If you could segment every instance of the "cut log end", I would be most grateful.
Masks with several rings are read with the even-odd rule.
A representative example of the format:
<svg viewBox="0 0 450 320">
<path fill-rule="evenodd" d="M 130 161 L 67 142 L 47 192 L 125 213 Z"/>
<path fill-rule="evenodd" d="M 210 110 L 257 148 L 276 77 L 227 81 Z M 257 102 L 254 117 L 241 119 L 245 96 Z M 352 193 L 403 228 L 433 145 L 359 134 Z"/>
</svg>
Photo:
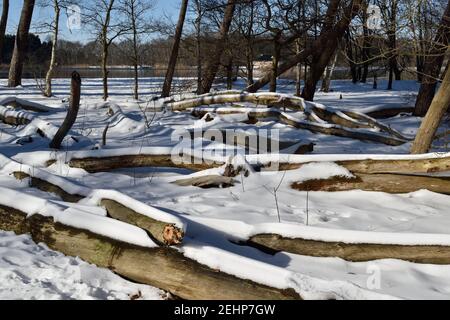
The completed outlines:
<svg viewBox="0 0 450 320">
<path fill-rule="evenodd" d="M 174 225 L 168 225 L 164 228 L 163 233 L 163 235 L 164 243 L 169 246 L 178 245 L 182 243 L 184 236 L 184 231 L 180 229 Z"/>
</svg>

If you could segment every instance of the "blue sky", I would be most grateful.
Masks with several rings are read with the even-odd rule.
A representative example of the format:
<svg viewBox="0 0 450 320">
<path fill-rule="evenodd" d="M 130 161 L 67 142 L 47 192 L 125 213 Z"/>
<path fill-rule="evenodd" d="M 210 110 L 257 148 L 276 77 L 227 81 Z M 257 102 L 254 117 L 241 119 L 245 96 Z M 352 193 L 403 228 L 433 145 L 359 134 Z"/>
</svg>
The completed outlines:
<svg viewBox="0 0 450 320">
<path fill-rule="evenodd" d="M 168 15 L 173 21 L 177 18 L 180 5 L 180 0 L 151 0 L 155 2 L 155 9 L 150 13 L 154 16 Z M 10 8 L 7 33 L 15 34 L 20 17 L 20 13 L 23 2 L 22 0 L 10 0 Z M 86 41 L 90 39 L 91 35 L 87 31 L 79 30 L 71 32 L 70 33 L 66 25 L 66 13 L 62 14 L 61 33 L 63 39 L 73 41 L 77 40 L 82 41 Z M 48 21 L 53 18 L 51 9 L 45 9 L 38 6 L 35 9 L 33 19 L 33 24 L 35 25 L 40 21 Z M 48 36 L 44 35 L 40 38 L 45 38 Z M 3 0 L 0 0 L 0 4 L 3 4 Z M 39 0 L 35 1 L 39 4 Z"/>
</svg>

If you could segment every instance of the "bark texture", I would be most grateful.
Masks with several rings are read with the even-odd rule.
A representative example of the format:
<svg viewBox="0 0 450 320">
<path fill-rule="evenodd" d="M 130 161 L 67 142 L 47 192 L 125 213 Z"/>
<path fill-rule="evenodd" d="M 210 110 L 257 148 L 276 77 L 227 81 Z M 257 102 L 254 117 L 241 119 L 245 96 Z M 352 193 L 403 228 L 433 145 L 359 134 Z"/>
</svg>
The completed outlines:
<svg viewBox="0 0 450 320">
<path fill-rule="evenodd" d="M 187 11 L 188 4 L 189 0 L 183 0 L 181 6 L 179 17 L 176 29 L 174 38 L 174 42 L 172 50 L 164 83 L 162 93 L 162 97 L 169 97 L 171 91 L 172 83 L 175 71 L 179 50 L 184 25 Z"/>
<path fill-rule="evenodd" d="M 29 32 L 35 4 L 35 0 L 24 0 L 19 24 L 16 36 L 15 45 L 11 61 L 10 66 L 8 81 L 8 87 L 16 87 L 22 85 L 22 78 L 23 68 L 28 47 L 28 42 Z"/>
<path fill-rule="evenodd" d="M 81 77 L 77 72 L 73 72 L 72 76 L 71 85 L 71 93 L 69 109 L 66 117 L 63 123 L 54 137 L 50 144 L 50 148 L 55 149 L 59 149 L 63 140 L 72 127 L 76 120 L 78 114 L 80 102 L 81 88 Z"/>
<path fill-rule="evenodd" d="M 228 0 L 225 10 L 224 18 L 223 19 L 220 30 L 219 35 L 216 41 L 215 47 L 212 52 L 204 71 L 201 88 L 200 87 L 199 93 L 202 94 L 210 92 L 215 78 L 217 73 L 220 66 L 221 58 L 225 47 L 228 34 L 233 18 L 234 13 L 236 5 L 236 0 Z"/>
</svg>

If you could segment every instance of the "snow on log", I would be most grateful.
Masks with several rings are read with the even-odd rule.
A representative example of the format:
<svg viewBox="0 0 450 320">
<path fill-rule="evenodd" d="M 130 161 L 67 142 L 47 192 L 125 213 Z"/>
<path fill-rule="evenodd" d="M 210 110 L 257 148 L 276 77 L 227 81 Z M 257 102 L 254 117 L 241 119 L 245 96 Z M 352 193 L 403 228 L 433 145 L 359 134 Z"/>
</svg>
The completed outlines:
<svg viewBox="0 0 450 320">
<path fill-rule="evenodd" d="M 29 179 L 30 186 L 46 192 L 55 194 L 67 202 L 75 203 L 88 198 L 86 203 L 94 205 L 100 205 L 106 209 L 109 217 L 135 226 L 144 229 L 154 241 L 159 244 L 171 246 L 180 244 L 184 236 L 185 225 L 178 219 L 162 212 L 160 220 L 154 218 L 154 214 L 158 214 L 157 210 L 153 208 L 138 204 L 141 208 L 142 213 L 137 212 L 126 205 L 137 201 L 115 191 L 109 190 L 92 190 L 87 197 L 77 194 L 72 194 L 66 191 L 61 187 L 39 178 L 34 177 L 29 174 L 17 170 L 13 174 L 16 179 L 20 180 Z M 112 200 L 116 198 L 123 201 Z M 67 185 L 65 183 L 60 185 Z"/>
<path fill-rule="evenodd" d="M 173 162 L 171 154 L 162 154 L 158 155 L 152 154 L 140 154 L 138 155 L 129 155 L 113 156 L 99 157 L 77 158 L 70 159 L 69 165 L 70 167 L 83 169 L 90 173 L 105 172 L 121 168 L 146 167 L 170 167 L 181 168 L 199 171 L 216 167 L 220 167 L 223 163 L 216 164 L 212 163 L 208 163 L 202 160 L 198 160 L 191 156 L 184 156 L 185 161 L 179 163 Z"/>
<path fill-rule="evenodd" d="M 131 209 L 116 201 L 108 199 L 103 199 L 99 202 L 107 211 L 109 216 L 117 220 L 131 224 L 141 228 L 147 231 L 153 240 L 160 244 L 171 246 L 180 244 L 182 242 L 184 235 L 184 230 L 181 229 L 174 224 L 170 224 L 166 222 L 162 222 L 141 214 Z"/>
<path fill-rule="evenodd" d="M 147 248 L 115 240 L 89 231 L 59 223 L 52 218 L 36 214 L 28 218 L 26 213 L 0 204 L 0 229 L 7 231 L 12 231 L 18 234 L 30 234 L 35 242 L 44 242 L 49 248 L 70 256 L 77 256 L 89 263 L 112 270 L 117 274 L 136 282 L 150 285 L 167 291 L 183 299 L 202 300 L 220 299 L 225 300 L 261 300 L 302 299 L 293 289 L 278 289 L 234 276 L 208 267 L 188 258 L 178 251 L 169 248 L 159 247 Z"/>
<path fill-rule="evenodd" d="M 11 97 L 6 97 L 0 100 L 0 106 L 8 106 L 12 107 L 16 109 L 21 109 L 34 112 L 45 113 L 52 111 L 53 109 L 38 103 L 18 98 L 14 96 L 9 96 Z"/>
<path fill-rule="evenodd" d="M 31 113 L 24 111 L 16 111 L 10 108 L 5 107 L 0 105 L 0 121 L 6 124 L 14 126 L 26 125 L 26 130 L 29 135 L 33 134 L 37 134 L 50 140 L 52 140 L 55 136 L 58 131 L 58 128 L 49 122 L 45 121 Z M 70 137 L 73 142 L 81 143 L 83 139 L 85 144 L 93 145 L 92 141 L 85 137 L 76 134 L 72 134 Z"/>
<path fill-rule="evenodd" d="M 166 107 L 173 111 L 181 111 L 207 105 L 247 102 L 258 105 L 264 105 L 283 108 L 289 108 L 295 110 L 303 111 L 305 108 L 305 101 L 301 98 L 289 95 L 274 93 L 250 93 L 242 92 L 238 94 L 232 92 L 230 94 L 226 93 L 217 93 L 210 95 L 201 96 L 175 102 L 166 103 Z"/>
<path fill-rule="evenodd" d="M 154 240 L 161 244 L 170 245 L 175 245 L 181 243 L 186 228 L 185 223 L 177 217 L 157 209 L 144 204 L 115 190 L 93 190 L 83 186 L 78 185 L 62 177 L 53 175 L 48 172 L 38 168 L 32 168 L 26 165 L 17 163 L 4 156 L 0 155 L 0 162 L 1 172 L 8 174 L 12 174 L 16 179 L 21 180 L 28 179 L 29 186 L 57 195 L 67 202 L 75 203 L 79 202 L 83 204 L 95 206 L 104 206 L 111 218 L 136 226 L 145 230 L 151 237 Z"/>
<path fill-rule="evenodd" d="M 300 113 L 298 118 L 293 116 L 292 113 L 283 112 L 274 108 L 234 108 L 198 108 L 193 110 L 193 115 L 201 117 L 207 113 L 228 114 L 233 114 L 242 113 L 247 114 L 249 119 L 272 118 L 276 118 L 280 123 L 291 126 L 298 129 L 308 130 L 314 133 L 318 133 L 337 136 L 365 141 L 369 141 L 394 146 L 398 146 L 406 143 L 410 140 L 405 137 L 400 138 L 397 134 L 393 136 L 391 132 L 384 133 L 386 127 L 378 127 L 378 132 L 372 130 L 364 129 L 364 127 L 369 127 L 373 129 L 373 125 L 365 125 L 357 121 L 350 121 L 343 116 L 336 113 L 331 113 L 331 111 L 321 112 L 324 119 L 336 121 L 339 124 L 326 122 L 322 119 L 313 111 L 306 113 Z M 349 128 L 345 127 L 342 124 L 350 125 L 350 123 L 353 125 Z M 316 121 L 305 120 L 304 118 L 312 119 L 316 118 Z M 354 127 L 359 126 L 359 128 Z"/>
<path fill-rule="evenodd" d="M 217 129 L 211 128 L 213 129 L 206 129 L 200 132 L 198 129 L 188 129 L 192 139 L 194 139 L 196 134 L 201 135 L 205 139 L 216 142 L 225 144 L 236 147 L 238 146 L 253 154 L 268 153 L 272 152 L 272 150 L 292 150 L 296 154 L 305 154 L 314 151 L 314 145 L 310 143 L 306 144 L 296 141 L 287 141 L 272 139 L 266 132 L 265 135 L 259 135 L 257 130 L 251 132 L 244 130 L 238 130 Z"/>
<path fill-rule="evenodd" d="M 306 256 L 319 257 L 336 257 L 353 262 L 364 262 L 382 259 L 395 259 L 404 260 L 416 263 L 450 265 L 450 246 L 432 245 L 404 245 L 382 244 L 349 243 L 339 242 L 329 242 L 296 238 L 289 238 L 274 234 L 260 234 L 252 237 L 246 244 L 257 247 L 269 249 L 276 251 L 283 251 Z M 420 233 L 416 236 L 421 237 Z M 327 230 L 322 231 L 327 232 Z"/>
<path fill-rule="evenodd" d="M 382 192 L 394 194 L 409 193 L 425 189 L 433 192 L 450 195 L 450 178 L 446 177 L 434 177 L 414 175 L 398 174 L 356 174 L 354 178 L 342 177 L 334 177 L 327 179 L 321 179 L 298 182 L 292 184 L 292 188 L 299 191 L 319 191 L 332 192 L 356 190 Z"/>
<path fill-rule="evenodd" d="M 370 174 L 381 173 L 406 174 L 430 173 L 450 171 L 450 153 L 430 153 L 432 154 L 412 155 L 350 155 L 346 154 L 338 155 L 250 155 L 245 158 L 253 167 L 262 169 L 263 168 L 277 167 L 278 171 L 295 170 L 300 168 L 307 163 L 320 162 L 334 162 L 354 173 Z"/>
</svg>

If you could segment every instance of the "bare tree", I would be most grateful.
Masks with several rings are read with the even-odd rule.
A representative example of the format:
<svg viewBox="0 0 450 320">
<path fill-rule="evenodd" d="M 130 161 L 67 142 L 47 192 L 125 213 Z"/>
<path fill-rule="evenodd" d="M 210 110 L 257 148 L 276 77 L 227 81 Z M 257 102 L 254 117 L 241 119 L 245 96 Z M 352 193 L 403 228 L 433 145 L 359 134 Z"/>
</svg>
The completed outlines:
<svg viewBox="0 0 450 320">
<path fill-rule="evenodd" d="M 237 0 L 227 0 L 225 11 L 216 43 L 207 65 L 206 65 L 201 87 L 198 94 L 208 93 L 211 89 L 215 78 L 219 68 L 226 41 L 228 34 L 233 18 Z"/>
<path fill-rule="evenodd" d="M 450 105 L 450 67 L 446 71 L 443 81 L 438 91 L 435 96 L 418 132 L 410 153 L 419 154 L 429 152 L 440 124 L 441 124 L 443 118 Z"/>
<path fill-rule="evenodd" d="M 2 14 L 0 22 L 0 63 L 4 62 L 3 61 L 3 51 L 5 35 L 8 18 L 9 12 L 9 0 L 3 0 Z"/>
<path fill-rule="evenodd" d="M 15 45 L 11 61 L 9 73 L 8 84 L 9 87 L 16 87 L 22 84 L 22 75 L 25 58 L 28 45 L 28 40 L 29 32 L 35 4 L 35 0 L 24 0 L 19 24 L 15 41 Z"/>
<path fill-rule="evenodd" d="M 152 9 L 154 5 L 153 1 L 143 0 L 120 0 L 120 9 L 123 11 L 126 21 L 130 26 L 130 31 L 125 35 L 130 36 L 132 45 L 131 59 L 134 72 L 134 88 L 133 93 L 134 99 L 139 100 L 139 76 L 140 54 L 140 39 L 141 35 L 148 32 L 150 28 L 150 25 L 147 21 L 148 12 Z"/>
<path fill-rule="evenodd" d="M 103 83 L 103 98 L 106 102 L 109 96 L 108 87 L 108 65 L 109 51 L 111 46 L 116 39 L 132 29 L 124 22 L 120 11 L 116 5 L 116 0 L 100 0 L 89 4 L 85 9 L 84 17 L 87 23 L 91 25 L 101 45 L 101 63 Z"/>
<path fill-rule="evenodd" d="M 61 0 L 53 0 L 52 3 L 53 4 L 54 16 L 53 22 L 50 26 L 53 34 L 51 58 L 48 70 L 46 75 L 44 95 L 47 97 L 52 97 L 52 81 L 54 70 L 56 66 L 57 62 L 56 58 L 59 34 L 59 25 L 61 9 Z"/>
<path fill-rule="evenodd" d="M 173 46 L 164 83 L 162 93 L 162 97 L 166 97 L 170 96 L 170 93 L 172 85 L 173 78 L 175 71 L 181 40 L 184 25 L 188 6 L 188 0 L 182 0 L 182 3 L 179 16 L 174 38 L 174 42 Z"/>
</svg>

